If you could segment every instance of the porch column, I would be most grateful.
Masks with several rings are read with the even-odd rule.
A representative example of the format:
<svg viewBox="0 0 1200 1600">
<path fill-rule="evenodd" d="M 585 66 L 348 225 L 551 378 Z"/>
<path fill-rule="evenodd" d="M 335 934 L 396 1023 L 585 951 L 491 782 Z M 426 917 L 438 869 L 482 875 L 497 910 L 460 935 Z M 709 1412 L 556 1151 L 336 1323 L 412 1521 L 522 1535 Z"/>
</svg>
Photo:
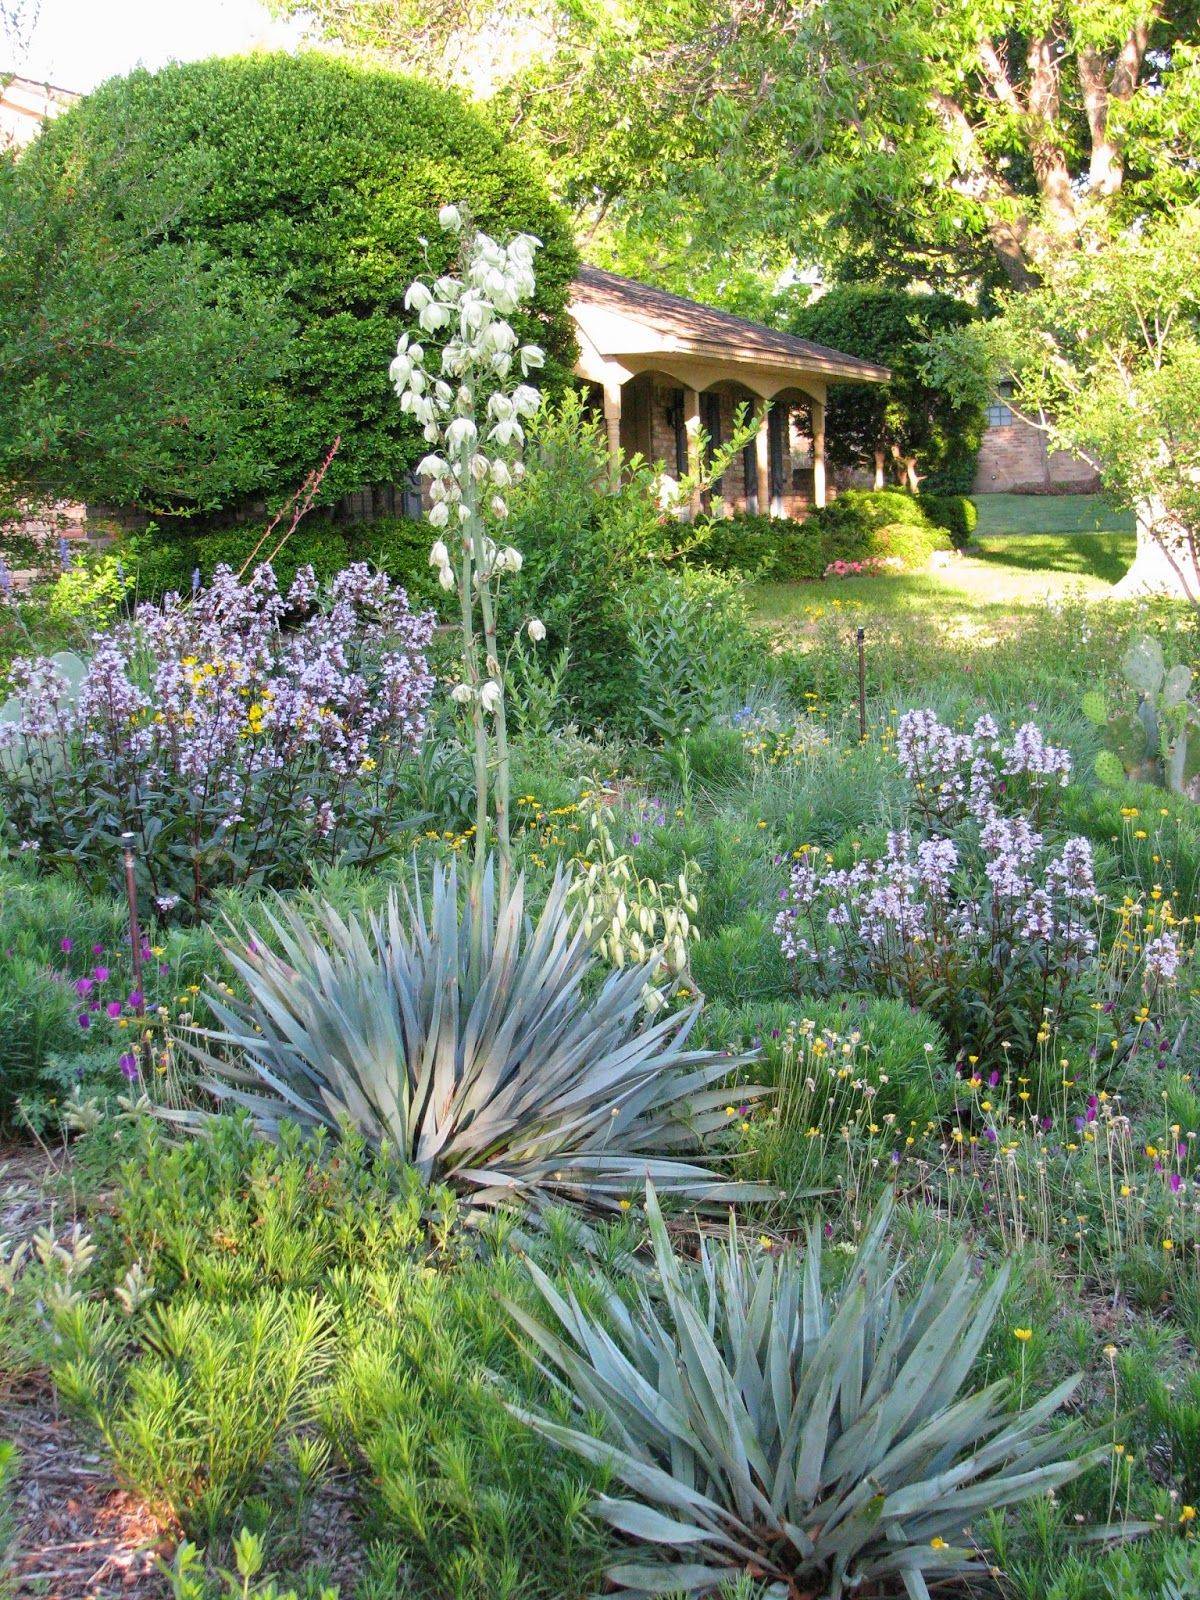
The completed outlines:
<svg viewBox="0 0 1200 1600">
<path fill-rule="evenodd" d="M 770 459 L 769 403 L 764 408 L 762 419 L 755 440 L 755 452 L 757 476 L 757 490 L 755 508 L 756 515 L 773 515 L 771 488 Z"/>
<path fill-rule="evenodd" d="M 811 405 L 811 419 L 813 458 L 813 494 L 815 507 L 822 509 L 826 504 L 825 423 L 825 402 L 813 398 Z"/>
<path fill-rule="evenodd" d="M 613 489 L 619 486 L 621 461 L 620 427 L 622 412 L 622 391 L 621 384 L 605 382 L 603 390 L 603 409 L 611 482 Z"/>
<path fill-rule="evenodd" d="M 683 417 L 686 441 L 688 476 L 694 480 L 688 503 L 688 518 L 693 521 L 701 509 L 701 492 L 699 484 L 701 465 L 699 445 L 700 419 L 699 392 L 693 388 L 685 387 L 683 391 Z"/>
</svg>

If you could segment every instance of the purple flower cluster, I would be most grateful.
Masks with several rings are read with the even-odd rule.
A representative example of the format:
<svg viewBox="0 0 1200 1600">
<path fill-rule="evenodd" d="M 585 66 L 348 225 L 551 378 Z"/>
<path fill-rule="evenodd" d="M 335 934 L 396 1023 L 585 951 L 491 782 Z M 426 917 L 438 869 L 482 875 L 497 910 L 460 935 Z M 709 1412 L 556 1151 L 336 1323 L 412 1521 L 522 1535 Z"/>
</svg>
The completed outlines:
<svg viewBox="0 0 1200 1600">
<path fill-rule="evenodd" d="M 1164 931 L 1146 942 L 1143 954 L 1143 961 L 1147 978 L 1157 984 L 1174 982 L 1181 958 L 1178 942 L 1170 931 Z"/>
<path fill-rule="evenodd" d="M 936 834 L 915 843 L 907 829 L 890 833 L 884 856 L 843 869 L 819 870 L 811 851 L 795 860 L 774 926 L 785 958 L 804 967 L 803 984 L 827 988 L 870 988 L 926 1007 L 941 1019 L 954 1043 L 978 1052 L 986 1045 L 979 1032 L 1029 1041 L 1068 1004 L 1075 983 L 1096 954 L 1094 872 L 1090 844 L 1082 837 L 1069 838 L 1055 855 L 1025 817 L 1006 817 L 993 810 L 962 842 Z"/>
<path fill-rule="evenodd" d="M 151 892 L 160 910 L 183 898 L 194 907 L 215 887 L 254 876 L 279 881 L 346 849 L 360 857 L 382 847 L 395 822 L 400 767 L 421 741 L 434 680 L 426 659 L 434 617 L 412 614 L 403 589 L 359 563 L 322 588 L 310 568 L 301 569 L 286 596 L 265 564 L 244 584 L 226 567 L 219 567 L 209 588 L 138 609 L 134 619 L 99 637 L 75 699 L 51 662 L 25 659 L 14 663 L 10 681 L 22 714 L 1 729 L 0 792 L 17 835 L 50 859 L 77 858 L 97 832 L 80 812 L 83 794 L 107 816 L 106 842 L 126 828 L 137 834 Z"/>
<path fill-rule="evenodd" d="M 904 712 L 896 727 L 896 755 L 914 789 L 917 809 L 928 824 L 950 825 L 970 815 L 981 822 L 993 811 L 1023 807 L 1031 811 L 1036 822 L 1043 819 L 1051 793 L 1069 783 L 1072 762 L 1068 750 L 1048 744 L 1039 728 L 1031 721 L 1020 726 L 1006 745 L 992 716 L 985 714 L 978 718 L 969 733 L 955 733 L 928 708 Z"/>
</svg>

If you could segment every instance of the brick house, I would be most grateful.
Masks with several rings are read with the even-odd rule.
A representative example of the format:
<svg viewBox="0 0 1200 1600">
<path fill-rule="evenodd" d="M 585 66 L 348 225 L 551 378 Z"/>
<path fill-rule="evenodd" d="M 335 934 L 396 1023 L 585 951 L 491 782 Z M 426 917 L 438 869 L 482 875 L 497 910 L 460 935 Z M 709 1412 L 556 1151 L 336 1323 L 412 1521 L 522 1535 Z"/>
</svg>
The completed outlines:
<svg viewBox="0 0 1200 1600">
<path fill-rule="evenodd" d="M 777 516 L 803 516 L 808 508 L 826 504 L 825 415 L 828 384 L 835 381 L 886 382 L 888 369 L 597 268 L 583 267 L 573 284 L 570 305 L 580 351 L 575 373 L 590 387 L 604 421 L 613 459 L 637 454 L 676 477 L 696 463 L 700 430 L 717 444 L 731 437 L 736 407 L 744 404 L 751 414 L 768 407 L 755 439 L 734 459 L 712 496 L 729 511 L 755 511 Z"/>
<path fill-rule="evenodd" d="M 972 493 L 1004 492 L 1019 493 L 1094 492 L 1099 486 L 1098 474 L 1091 465 L 1068 452 L 1049 449 L 1044 432 L 1017 415 L 1008 403 L 1012 395 L 1012 384 L 1001 383 L 999 397 L 987 407 L 986 424 L 972 486 Z"/>
<path fill-rule="evenodd" d="M 77 93 L 0 70 L 0 148 L 23 148 L 36 137 L 44 121 L 57 115 L 80 98 Z"/>
</svg>

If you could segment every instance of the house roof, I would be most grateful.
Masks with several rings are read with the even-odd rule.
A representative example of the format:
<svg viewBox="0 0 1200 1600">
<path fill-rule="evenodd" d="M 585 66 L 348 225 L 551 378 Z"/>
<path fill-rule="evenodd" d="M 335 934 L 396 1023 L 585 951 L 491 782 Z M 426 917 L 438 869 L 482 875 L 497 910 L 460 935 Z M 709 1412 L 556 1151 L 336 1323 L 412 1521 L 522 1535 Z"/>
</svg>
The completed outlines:
<svg viewBox="0 0 1200 1600">
<path fill-rule="evenodd" d="M 608 315 L 605 355 L 620 356 L 620 322 L 635 323 L 660 335 L 664 349 L 762 362 L 772 366 L 792 365 L 833 377 L 862 382 L 884 382 L 891 376 L 887 368 L 599 268 L 583 266 L 572 285 L 572 308 L 592 308 Z"/>
<path fill-rule="evenodd" d="M 0 148 L 9 145 L 23 146 L 35 138 L 46 118 L 56 115 L 81 97 L 72 91 L 24 77 L 8 71 L 0 70 Z"/>
</svg>

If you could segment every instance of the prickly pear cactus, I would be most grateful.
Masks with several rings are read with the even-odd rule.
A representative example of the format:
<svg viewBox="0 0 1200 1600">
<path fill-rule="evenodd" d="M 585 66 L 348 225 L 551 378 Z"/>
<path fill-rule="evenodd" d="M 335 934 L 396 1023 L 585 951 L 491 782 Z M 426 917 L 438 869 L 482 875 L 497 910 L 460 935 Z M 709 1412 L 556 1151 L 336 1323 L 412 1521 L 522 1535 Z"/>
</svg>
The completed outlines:
<svg viewBox="0 0 1200 1600">
<path fill-rule="evenodd" d="M 1200 789 L 1200 710 L 1188 699 L 1195 679 L 1192 670 L 1183 664 L 1167 669 L 1159 641 L 1144 635 L 1130 642 L 1122 660 L 1122 674 L 1137 697 L 1136 704 L 1111 709 L 1104 693 L 1095 689 L 1084 695 L 1080 706 L 1087 719 L 1102 730 L 1103 749 L 1096 758 L 1095 771 L 1101 782 L 1112 785 L 1126 778 L 1161 783 L 1175 792 L 1193 794 Z"/>
<path fill-rule="evenodd" d="M 1162 648 L 1156 640 L 1145 635 L 1131 641 L 1122 660 L 1122 670 L 1127 680 L 1134 689 L 1146 696 L 1156 696 L 1162 688 L 1165 674 L 1165 666 Z"/>
</svg>

